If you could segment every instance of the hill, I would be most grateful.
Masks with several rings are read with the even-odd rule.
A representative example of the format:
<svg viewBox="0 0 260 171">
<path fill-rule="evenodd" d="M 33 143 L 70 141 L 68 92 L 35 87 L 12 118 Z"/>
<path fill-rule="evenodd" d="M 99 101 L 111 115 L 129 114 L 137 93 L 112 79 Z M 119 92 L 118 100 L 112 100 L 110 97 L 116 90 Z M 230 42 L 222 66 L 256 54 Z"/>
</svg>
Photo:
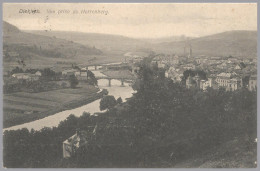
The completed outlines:
<svg viewBox="0 0 260 171">
<path fill-rule="evenodd" d="M 230 55 L 238 57 L 257 57 L 257 31 L 229 31 L 225 32 L 198 38 L 191 39 L 188 43 L 192 46 L 192 51 L 194 55 L 202 55 L 223 56 L 228 56 Z M 186 41 L 181 41 L 175 42 L 166 42 L 158 44 L 153 48 L 157 51 L 161 52 L 176 53 L 182 56 L 184 52 L 184 48 Z"/>
<path fill-rule="evenodd" d="M 191 44 L 194 56 L 195 55 L 226 56 L 232 55 L 238 57 L 256 57 L 257 51 L 257 31 L 230 31 L 198 38 L 194 38 L 183 36 L 173 36 L 164 38 L 146 39 L 137 39 L 129 38 L 124 36 L 104 34 L 92 33 L 66 32 L 60 31 L 29 31 L 29 32 L 42 35 L 51 37 L 55 37 L 74 41 L 81 44 L 89 46 L 98 48 L 107 53 L 111 53 L 122 54 L 128 51 L 154 51 L 158 53 L 175 53 L 183 56 L 184 47 L 187 43 L 187 39 L 189 39 L 188 44 Z"/>
<path fill-rule="evenodd" d="M 3 24 L 3 39 L 4 59 L 4 63 L 5 69 L 12 66 L 17 65 L 17 60 L 21 60 L 25 61 L 27 65 L 32 67 L 36 65 L 38 66 L 47 65 L 53 65 L 58 61 L 69 62 L 67 61 L 73 62 L 81 60 L 85 61 L 89 59 L 93 58 L 93 56 L 100 56 L 102 53 L 102 51 L 96 48 L 83 45 L 66 40 L 53 37 L 38 35 L 21 31 L 16 27 L 4 21 Z"/>
<path fill-rule="evenodd" d="M 182 36 L 173 36 L 158 38 L 145 38 L 141 39 L 141 40 L 151 43 L 156 44 L 161 43 L 172 42 L 183 41 L 193 39 L 193 37 L 188 37 L 184 35 L 180 35 Z"/>
<path fill-rule="evenodd" d="M 174 165 L 175 168 L 253 168 L 257 167 L 255 161 L 257 161 L 257 143 L 255 142 L 249 142 L 246 137 L 240 137 L 226 142 L 213 148 L 203 151 L 199 154 L 193 156 Z"/>
<path fill-rule="evenodd" d="M 56 36 L 55 37 L 73 41 L 88 46 L 95 47 L 104 51 L 108 53 L 118 52 L 119 54 L 123 54 L 128 51 L 137 51 L 144 50 L 151 47 L 151 44 L 145 41 L 137 39 L 127 37 L 118 35 L 105 34 L 95 33 L 72 32 L 66 31 L 42 31 L 36 30 L 38 31 L 28 31 L 26 32 L 52 37 Z"/>
<path fill-rule="evenodd" d="M 3 31 L 4 35 L 10 33 L 19 33 L 20 31 L 18 28 L 4 21 L 3 22 Z"/>
</svg>

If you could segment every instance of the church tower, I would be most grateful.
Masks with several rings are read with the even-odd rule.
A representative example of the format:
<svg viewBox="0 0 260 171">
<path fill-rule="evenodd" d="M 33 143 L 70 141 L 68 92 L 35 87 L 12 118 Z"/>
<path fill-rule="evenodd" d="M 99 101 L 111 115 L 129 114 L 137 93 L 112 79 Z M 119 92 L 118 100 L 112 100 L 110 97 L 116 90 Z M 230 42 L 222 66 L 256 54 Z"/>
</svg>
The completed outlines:
<svg viewBox="0 0 260 171">
<path fill-rule="evenodd" d="M 192 46 L 190 45 L 189 58 L 192 58 Z"/>
</svg>

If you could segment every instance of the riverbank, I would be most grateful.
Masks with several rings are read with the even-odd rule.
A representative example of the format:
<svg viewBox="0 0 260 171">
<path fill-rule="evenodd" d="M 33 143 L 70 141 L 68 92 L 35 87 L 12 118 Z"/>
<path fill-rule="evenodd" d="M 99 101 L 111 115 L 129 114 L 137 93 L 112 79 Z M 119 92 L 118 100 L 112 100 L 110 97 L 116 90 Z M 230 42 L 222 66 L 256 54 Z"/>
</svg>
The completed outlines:
<svg viewBox="0 0 260 171">
<path fill-rule="evenodd" d="M 41 93 L 23 93 L 23 92 L 10 95 L 4 97 L 4 121 L 3 127 L 6 128 L 16 125 L 22 124 L 33 121 L 41 119 L 59 112 L 79 107 L 90 103 L 99 99 L 103 97 L 103 92 L 99 92 L 99 88 L 93 86 L 87 85 L 82 85 L 76 89 L 65 89 L 52 91 Z M 30 113 L 26 113 L 26 111 L 34 111 Z"/>
<path fill-rule="evenodd" d="M 80 100 L 79 102 L 75 102 L 79 107 L 69 109 L 73 104 L 69 103 L 71 98 L 76 98 L 71 93 L 73 92 L 84 97 L 86 96 L 86 92 L 80 89 L 70 89 L 70 94 L 66 94 L 66 96 L 65 97 L 63 93 L 63 99 L 59 96 L 58 98 L 56 94 L 48 94 L 48 98 L 50 96 L 56 98 L 61 101 L 66 101 L 68 102 L 66 106 L 64 107 L 62 112 L 58 112 L 54 114 L 52 114 L 41 119 L 35 120 L 31 122 L 27 122 L 23 124 L 18 124 L 14 126 L 4 129 L 4 131 L 7 130 L 16 130 L 24 128 L 26 128 L 29 130 L 33 129 L 36 130 L 40 130 L 45 127 L 50 127 L 48 128 L 57 127 L 60 123 L 60 122 L 65 120 L 72 114 L 76 116 L 77 117 L 81 116 L 84 112 L 88 112 L 91 114 L 93 114 L 97 112 L 100 112 L 100 99 L 95 100 L 87 104 L 86 104 L 86 100 Z M 106 89 L 108 90 L 108 94 L 114 96 L 116 99 L 120 97 L 122 98 L 123 102 L 125 102 L 127 98 L 131 97 L 134 92 L 134 91 L 131 86 L 130 87 L 128 83 L 125 83 L 125 86 L 121 86 L 121 82 L 118 80 L 112 80 L 112 86 L 108 88 L 107 81 L 108 80 L 102 80 L 102 79 L 97 81 L 100 89 Z M 42 97 L 37 96 L 38 99 L 35 99 L 35 103 L 41 101 Z M 96 91 L 92 94 L 96 96 Z M 50 102 L 50 104 L 53 105 L 53 101 Z M 81 105 L 83 101 L 85 104 Z M 79 98 L 75 99 L 78 101 Z M 64 110 L 64 109 L 68 109 L 69 110 Z M 41 94 L 44 95 L 46 94 Z"/>
</svg>

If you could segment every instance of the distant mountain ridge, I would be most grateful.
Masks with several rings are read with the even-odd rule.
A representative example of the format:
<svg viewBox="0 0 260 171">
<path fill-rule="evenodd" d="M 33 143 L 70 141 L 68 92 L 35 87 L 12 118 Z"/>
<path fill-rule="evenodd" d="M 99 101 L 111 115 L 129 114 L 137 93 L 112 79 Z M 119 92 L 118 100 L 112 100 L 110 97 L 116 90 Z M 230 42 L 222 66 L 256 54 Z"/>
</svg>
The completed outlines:
<svg viewBox="0 0 260 171">
<path fill-rule="evenodd" d="M 41 61 L 46 61 L 54 63 L 57 62 L 52 59 L 60 59 L 60 61 L 68 60 L 72 61 L 76 59 L 82 58 L 87 60 L 93 58 L 93 55 L 101 55 L 102 51 L 96 48 L 91 47 L 79 44 L 72 41 L 51 37 L 45 36 L 29 33 L 24 32 L 20 30 L 16 27 L 4 21 L 3 22 L 3 40 L 4 58 L 4 62 L 14 62 L 20 60 L 26 60 L 29 62 L 33 62 L 37 60 L 40 65 Z M 19 56 L 14 57 L 5 54 L 10 52 L 19 54 Z"/>
<path fill-rule="evenodd" d="M 13 33 L 17 33 L 21 31 L 17 28 L 17 27 L 10 24 L 4 21 L 3 22 L 3 32 L 4 34 Z"/>
<path fill-rule="evenodd" d="M 74 41 L 85 45 L 94 46 L 101 49 L 108 50 L 114 50 L 119 49 L 123 51 L 130 51 L 144 49 L 149 49 L 154 51 L 158 53 L 174 53 L 180 55 L 184 55 L 184 49 L 185 45 L 190 44 L 194 55 L 226 56 L 230 55 L 240 57 L 257 57 L 257 31 L 242 31 L 229 31 L 197 38 L 188 37 L 184 36 L 175 36 L 167 38 L 151 39 L 136 39 L 123 36 L 93 33 L 85 33 L 54 31 L 50 32 L 38 31 L 30 31 L 30 32 L 43 35 L 50 36 L 54 36 L 65 39 Z"/>
<path fill-rule="evenodd" d="M 85 54 L 98 54 L 103 53 L 97 49 L 101 49 L 104 54 L 115 53 L 118 57 L 114 59 L 123 60 L 119 57 L 127 52 L 143 51 L 147 52 L 154 51 L 157 53 L 172 53 L 180 55 L 184 55 L 184 48 L 188 43 L 192 48 L 193 56 L 203 55 L 214 56 L 227 56 L 231 55 L 235 57 L 251 57 L 253 58 L 257 56 L 257 31 L 229 31 L 197 38 L 182 36 L 177 36 L 155 39 L 141 39 L 131 38 L 123 36 L 97 33 L 88 33 L 64 31 L 41 31 L 37 30 L 29 31 L 20 31 L 14 26 L 7 23 L 4 27 L 4 29 L 7 34 L 11 31 L 17 33 L 14 35 L 19 35 L 19 31 L 27 37 L 26 42 L 23 38 L 17 37 L 11 41 L 12 43 L 27 42 L 31 42 L 31 44 L 46 46 L 46 41 L 56 51 L 63 53 L 64 51 L 72 56 L 84 49 L 87 50 Z M 58 40 L 66 43 L 63 44 L 64 48 L 55 45 Z M 35 41 L 35 36 L 45 39 L 43 42 Z M 4 45 L 12 40 L 7 38 L 6 38 L 4 32 Z"/>
<path fill-rule="evenodd" d="M 26 32 L 52 37 L 56 36 L 55 37 L 73 41 L 84 45 L 93 47 L 94 46 L 99 49 L 107 51 L 118 51 L 116 50 L 123 51 L 131 51 L 142 48 L 149 47 L 150 47 L 150 44 L 144 41 L 142 41 L 138 39 L 130 38 L 125 36 L 108 34 L 94 33 L 75 32 L 71 31 L 51 31 L 31 30 L 27 30 Z"/>
<path fill-rule="evenodd" d="M 184 41 L 196 38 L 194 37 L 190 37 L 183 35 L 179 36 L 171 36 L 167 37 L 155 38 L 144 38 L 140 39 L 140 40 L 151 43 L 155 44 L 162 43 L 171 42 Z"/>
<path fill-rule="evenodd" d="M 188 41 L 170 42 L 160 43 L 155 49 L 158 51 L 163 52 L 167 51 L 168 52 L 174 52 L 181 55 L 184 53 L 185 44 L 191 45 L 192 49 L 193 55 L 204 55 L 223 56 L 227 56 L 231 55 L 237 57 L 257 57 L 257 31 L 246 31 L 240 30 L 242 31 L 229 31 L 203 37 L 197 38 L 192 39 Z"/>
</svg>

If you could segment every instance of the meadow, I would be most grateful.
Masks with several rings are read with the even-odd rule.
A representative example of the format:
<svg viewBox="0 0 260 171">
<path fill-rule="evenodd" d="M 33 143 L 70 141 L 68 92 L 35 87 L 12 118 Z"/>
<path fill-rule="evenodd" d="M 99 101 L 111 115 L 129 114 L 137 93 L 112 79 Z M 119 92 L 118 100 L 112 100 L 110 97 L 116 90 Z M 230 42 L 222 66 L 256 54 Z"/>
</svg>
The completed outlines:
<svg viewBox="0 0 260 171">
<path fill-rule="evenodd" d="M 70 88 L 54 90 L 45 92 L 34 93 L 24 92 L 20 92 L 9 94 L 5 94 L 3 98 L 3 112 L 4 128 L 23 123 L 39 119 L 55 113 L 59 111 L 65 110 L 70 108 L 77 107 L 80 105 L 86 104 L 99 98 L 100 94 L 97 94 L 98 88 L 91 85 L 87 85 L 86 83 L 80 83 L 77 88 L 73 89 Z"/>
</svg>

